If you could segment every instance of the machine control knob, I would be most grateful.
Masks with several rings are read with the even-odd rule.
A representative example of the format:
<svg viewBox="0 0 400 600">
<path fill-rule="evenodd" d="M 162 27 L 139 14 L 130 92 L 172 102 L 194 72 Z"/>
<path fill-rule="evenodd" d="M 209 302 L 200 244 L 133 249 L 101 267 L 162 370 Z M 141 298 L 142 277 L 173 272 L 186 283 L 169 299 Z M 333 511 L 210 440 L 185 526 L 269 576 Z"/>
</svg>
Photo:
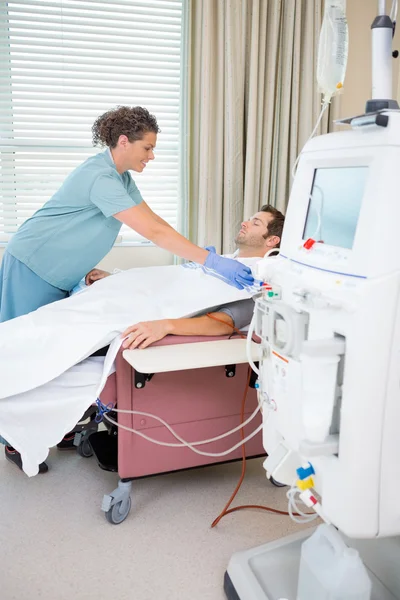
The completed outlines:
<svg viewBox="0 0 400 600">
<path fill-rule="evenodd" d="M 316 242 L 317 241 L 312 238 L 308 238 L 303 245 L 303 247 L 307 250 L 311 250 Z"/>
</svg>

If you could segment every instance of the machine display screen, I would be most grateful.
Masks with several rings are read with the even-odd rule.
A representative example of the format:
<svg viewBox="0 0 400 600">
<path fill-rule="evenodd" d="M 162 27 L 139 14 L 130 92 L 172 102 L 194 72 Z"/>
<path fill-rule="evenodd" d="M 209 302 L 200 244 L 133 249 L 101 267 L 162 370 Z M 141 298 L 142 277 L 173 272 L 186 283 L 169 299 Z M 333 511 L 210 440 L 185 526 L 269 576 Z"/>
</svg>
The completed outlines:
<svg viewBox="0 0 400 600">
<path fill-rule="evenodd" d="M 357 167 L 320 168 L 315 170 L 313 182 L 303 236 L 305 240 L 311 238 L 318 242 L 322 242 L 329 245 L 351 249 L 353 245 L 368 171 L 368 167 Z"/>
</svg>

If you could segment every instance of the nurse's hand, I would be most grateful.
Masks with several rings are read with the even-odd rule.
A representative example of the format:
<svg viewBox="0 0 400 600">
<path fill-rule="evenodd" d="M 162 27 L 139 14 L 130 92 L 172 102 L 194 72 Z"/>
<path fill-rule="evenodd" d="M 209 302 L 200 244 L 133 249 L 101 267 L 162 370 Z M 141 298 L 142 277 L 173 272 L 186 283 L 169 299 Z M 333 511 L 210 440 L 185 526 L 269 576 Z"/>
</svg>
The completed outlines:
<svg viewBox="0 0 400 600">
<path fill-rule="evenodd" d="M 89 286 L 90 285 L 94 283 L 96 281 L 111 275 L 109 272 L 99 269 L 94 268 L 85 277 L 85 284 Z"/>
<path fill-rule="evenodd" d="M 246 286 L 254 284 L 254 279 L 250 268 L 238 261 L 224 257 L 211 251 L 204 262 L 204 266 L 215 271 L 224 277 L 230 284 L 239 289 L 242 289 Z"/>
<path fill-rule="evenodd" d="M 146 322 L 141 322 L 126 329 L 121 335 L 122 339 L 128 336 L 121 346 L 125 349 L 136 349 L 138 348 L 143 349 L 155 342 L 163 338 L 171 332 L 172 328 L 169 320 L 166 319 L 162 320 L 158 320 Z"/>
</svg>

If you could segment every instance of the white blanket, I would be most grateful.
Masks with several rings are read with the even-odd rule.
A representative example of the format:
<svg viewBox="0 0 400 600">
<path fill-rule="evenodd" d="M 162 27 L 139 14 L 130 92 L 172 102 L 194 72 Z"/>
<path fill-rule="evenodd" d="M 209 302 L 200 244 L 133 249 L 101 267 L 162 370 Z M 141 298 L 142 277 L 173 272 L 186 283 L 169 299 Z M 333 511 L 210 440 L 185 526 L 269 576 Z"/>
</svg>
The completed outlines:
<svg viewBox="0 0 400 600">
<path fill-rule="evenodd" d="M 248 292 L 239 290 L 198 270 L 185 269 L 181 265 L 132 269 L 102 280 L 75 296 L 43 307 L 28 315 L 0 324 L 0 434 L 21 453 L 24 471 L 31 476 L 37 473 L 39 463 L 45 460 L 49 448 L 55 445 L 76 423 L 90 404 L 95 401 L 103 387 L 121 343 L 120 334 L 129 326 L 140 321 L 191 316 L 206 309 L 250 297 Z M 86 357 L 113 341 L 105 362 Z M 247 259 L 245 264 L 254 264 L 255 259 Z"/>
</svg>

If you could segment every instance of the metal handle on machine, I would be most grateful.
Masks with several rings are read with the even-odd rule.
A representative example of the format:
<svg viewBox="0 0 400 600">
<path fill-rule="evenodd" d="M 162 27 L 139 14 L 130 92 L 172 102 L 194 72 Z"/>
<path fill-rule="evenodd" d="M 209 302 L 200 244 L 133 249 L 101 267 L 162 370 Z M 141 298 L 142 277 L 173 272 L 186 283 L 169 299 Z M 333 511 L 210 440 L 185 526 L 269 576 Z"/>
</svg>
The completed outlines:
<svg viewBox="0 0 400 600">
<path fill-rule="evenodd" d="M 368 113 L 362 115 L 335 120 L 333 124 L 340 125 L 344 124 L 351 125 L 352 128 L 357 128 L 374 125 L 385 128 L 388 126 L 389 119 L 389 115 L 385 114 L 381 112 L 376 112 L 368 111 Z"/>
<path fill-rule="evenodd" d="M 352 118 L 350 123 L 352 128 L 359 127 L 370 125 L 376 125 L 382 127 L 387 127 L 389 119 L 389 115 L 379 113 L 377 114 L 365 115 L 358 117 Z"/>
</svg>

